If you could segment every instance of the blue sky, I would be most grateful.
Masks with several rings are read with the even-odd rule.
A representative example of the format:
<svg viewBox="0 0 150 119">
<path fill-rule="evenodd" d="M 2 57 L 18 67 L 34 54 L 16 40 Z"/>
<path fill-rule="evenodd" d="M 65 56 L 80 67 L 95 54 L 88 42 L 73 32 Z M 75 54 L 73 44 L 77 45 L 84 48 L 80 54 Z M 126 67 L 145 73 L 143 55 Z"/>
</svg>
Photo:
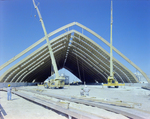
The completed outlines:
<svg viewBox="0 0 150 119">
<path fill-rule="evenodd" d="M 150 6 L 150 0 L 113 0 L 113 46 L 115 47 L 127 57 L 139 67 L 148 75 L 150 75 Z M 0 65 L 4 64 L 7 61 L 12 58 L 44 36 L 43 30 L 36 11 L 33 5 L 32 0 L 0 0 Z M 35 2 L 40 3 L 38 6 L 45 24 L 46 29 L 48 34 L 49 33 L 65 25 L 75 21 L 80 23 L 84 25 L 94 31 L 105 39 L 109 42 L 110 40 L 110 0 L 39 0 Z M 128 63 L 115 53 L 113 51 L 115 59 L 117 59 L 126 66 L 134 73 L 136 70 Z M 109 47 L 96 38 L 88 34 L 84 34 L 91 38 L 109 52 Z M 0 72 L 0 75 L 10 67 L 20 60 L 20 59 L 8 66 Z M 26 54 L 23 58 L 29 54 Z"/>
</svg>

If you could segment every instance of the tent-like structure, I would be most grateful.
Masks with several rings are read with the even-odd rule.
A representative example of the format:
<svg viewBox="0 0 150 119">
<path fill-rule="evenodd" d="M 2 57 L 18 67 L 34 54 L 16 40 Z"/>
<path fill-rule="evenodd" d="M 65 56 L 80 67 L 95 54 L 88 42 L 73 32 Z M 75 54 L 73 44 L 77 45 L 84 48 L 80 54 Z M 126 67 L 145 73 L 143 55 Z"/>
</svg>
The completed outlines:
<svg viewBox="0 0 150 119">
<path fill-rule="evenodd" d="M 73 74 L 79 78 L 82 82 L 86 81 L 86 83 L 93 83 L 97 82 L 102 83 L 106 83 L 109 75 L 110 69 L 110 57 L 109 53 L 91 39 L 78 31 L 74 30 L 69 30 L 69 27 L 76 25 L 87 31 L 95 36 L 102 41 L 107 45 L 110 46 L 110 44 L 103 38 L 97 34 L 93 31 L 77 22 L 73 22 L 54 31 L 48 34 L 48 38 L 66 29 L 68 29 L 66 32 L 59 35 L 50 41 L 51 46 L 55 57 L 58 69 L 59 70 L 63 68 L 67 69 L 68 70 Z M 51 59 L 47 45 L 48 44 L 45 44 L 39 48 L 23 59 L 9 69 L 1 76 L 0 81 L 1 82 L 34 82 L 32 81 L 39 82 L 43 82 L 47 77 L 51 75 Z M 138 80 L 134 74 L 132 72 L 116 59 L 113 56 L 113 62 L 114 76 L 116 80 L 120 83 L 134 83 L 138 82 Z M 2 69 L 26 53 L 45 40 L 45 37 L 44 37 L 29 47 L 13 58 L 4 64 L 0 67 L 0 71 Z M 146 74 L 138 67 L 120 52 L 115 48 L 113 46 L 113 50 L 117 53 L 142 73 L 142 75 L 146 78 L 149 83 L 150 81 Z"/>
</svg>

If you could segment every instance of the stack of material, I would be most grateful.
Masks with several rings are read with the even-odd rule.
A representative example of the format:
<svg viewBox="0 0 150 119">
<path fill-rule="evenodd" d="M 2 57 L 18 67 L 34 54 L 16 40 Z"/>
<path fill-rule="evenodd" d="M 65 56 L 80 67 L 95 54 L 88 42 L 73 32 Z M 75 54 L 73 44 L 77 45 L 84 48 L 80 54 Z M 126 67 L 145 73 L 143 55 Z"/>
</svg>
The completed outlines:
<svg viewBox="0 0 150 119">
<path fill-rule="evenodd" d="M 150 90 L 150 85 L 149 83 L 145 86 L 140 87 L 144 89 Z"/>
</svg>

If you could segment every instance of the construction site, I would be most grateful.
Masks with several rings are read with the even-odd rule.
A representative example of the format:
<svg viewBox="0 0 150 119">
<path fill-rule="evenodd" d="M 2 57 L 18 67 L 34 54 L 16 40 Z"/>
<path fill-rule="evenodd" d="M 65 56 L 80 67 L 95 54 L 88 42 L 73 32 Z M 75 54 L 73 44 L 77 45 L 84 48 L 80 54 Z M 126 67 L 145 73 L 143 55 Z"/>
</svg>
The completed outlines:
<svg viewBox="0 0 150 119">
<path fill-rule="evenodd" d="M 89 28 L 77 22 L 73 22 L 59 28 L 49 33 L 48 34 L 39 9 L 39 2 L 37 5 L 36 1 L 32 0 L 35 9 L 38 15 L 38 18 L 42 26 L 44 33 L 44 37 L 37 41 L 14 57 L 0 66 L 0 70 L 4 70 L 7 66 L 11 66 L 0 76 L 0 119 L 77 119 L 150 119 L 150 80 L 146 73 L 139 67 L 117 49 L 113 45 L 112 33 L 113 23 L 113 1 L 110 2 L 110 43 L 98 34 Z M 115 53 L 132 66 L 143 76 L 144 80 L 140 80 L 134 73 L 119 60 L 114 57 L 112 53 Z M 71 82 L 71 77 L 67 75 L 62 75 L 58 72 L 63 69 L 68 70 L 70 73 L 78 78 L 80 82 L 75 81 Z M 96 38 L 109 47 L 109 52 L 101 45 L 95 42 L 92 38 Z M 19 61 L 17 60 L 23 55 L 24 57 Z M 93 37 L 89 37 L 85 34 L 89 34 Z M 25 56 L 24 56 L 27 52 L 31 53 Z M 34 47 L 38 48 L 33 51 Z M 36 47 L 40 45 L 40 47 Z"/>
</svg>

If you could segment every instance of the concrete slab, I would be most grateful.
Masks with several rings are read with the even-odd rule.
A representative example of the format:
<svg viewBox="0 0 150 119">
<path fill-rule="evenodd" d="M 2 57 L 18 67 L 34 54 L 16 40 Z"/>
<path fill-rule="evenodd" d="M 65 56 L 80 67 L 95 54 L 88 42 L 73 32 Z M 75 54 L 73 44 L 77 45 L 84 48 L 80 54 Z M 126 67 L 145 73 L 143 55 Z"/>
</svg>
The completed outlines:
<svg viewBox="0 0 150 119">
<path fill-rule="evenodd" d="M 6 113 L 6 115 L 2 114 L 1 117 L 2 115 L 1 119 L 36 119 L 34 118 L 39 119 L 46 119 L 50 118 L 55 119 L 67 119 L 67 117 L 62 116 L 62 115 L 55 112 L 54 111 L 41 106 L 33 103 L 20 97 L 13 94 L 12 95 L 12 99 L 11 101 L 7 101 L 7 93 L 5 92 L 0 91 L 0 102 L 2 106 Z"/>
<path fill-rule="evenodd" d="M 149 90 L 145 90 L 140 87 L 127 86 L 123 87 L 115 88 L 111 88 L 103 87 L 99 85 L 98 86 L 92 85 L 87 86 L 91 89 L 90 92 L 90 96 L 86 98 L 100 99 L 118 101 L 131 102 L 135 103 L 135 105 L 134 109 L 143 112 L 145 112 L 150 115 L 150 92 Z M 43 119 L 47 119 L 51 117 L 53 119 L 63 119 L 67 118 L 57 113 L 43 107 L 35 104 L 15 95 L 12 96 L 12 101 L 7 101 L 7 96 L 6 92 L 1 91 L 0 94 L 0 98 L 1 104 L 7 114 L 6 116 L 2 116 L 6 119 L 17 119 L 28 118 L 28 119 L 32 118 Z M 55 94 L 63 96 L 81 97 L 80 94 L 80 89 L 85 86 L 81 85 L 76 85 L 74 86 L 68 86 L 63 89 L 45 89 L 44 87 L 40 86 L 32 86 L 20 87 L 23 89 L 27 89 L 40 92 L 40 91 L 49 94 Z M 104 116 L 105 118 L 116 119 L 121 117 L 125 119 L 128 118 L 121 115 L 106 111 L 107 110 L 99 109 L 99 110 L 95 107 L 90 107 L 89 105 L 89 108 L 83 106 L 82 104 L 76 105 L 74 106 L 73 102 L 72 104 L 72 108 L 79 108 L 83 110 L 85 108 L 85 111 L 92 112 L 93 112 L 101 117 Z M 26 92 L 27 94 L 31 94 L 30 92 Z M 45 98 L 49 99 L 49 97 L 42 97 Z M 35 95 L 37 94 L 32 94 Z M 137 105 L 140 104 L 142 105 Z"/>
</svg>

